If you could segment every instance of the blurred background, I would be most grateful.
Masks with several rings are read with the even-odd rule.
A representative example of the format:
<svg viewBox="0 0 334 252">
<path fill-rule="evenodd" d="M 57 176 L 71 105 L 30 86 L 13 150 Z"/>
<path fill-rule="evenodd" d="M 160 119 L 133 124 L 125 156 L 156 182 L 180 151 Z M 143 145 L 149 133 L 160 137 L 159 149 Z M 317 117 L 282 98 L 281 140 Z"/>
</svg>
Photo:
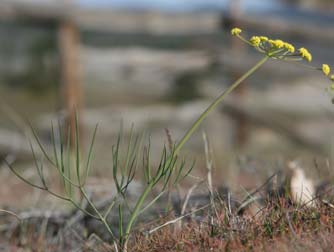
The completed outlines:
<svg viewBox="0 0 334 252">
<path fill-rule="evenodd" d="M 91 184 L 102 185 L 110 183 L 111 147 L 115 142 L 121 123 L 127 135 L 133 123 L 137 132 L 149 132 L 152 140 L 152 157 L 158 161 L 163 144 L 167 144 L 166 128 L 174 141 L 180 139 L 196 118 L 217 95 L 258 61 L 262 56 L 230 36 L 230 29 L 235 26 L 241 27 L 246 35 L 258 34 L 285 40 L 299 47 L 303 46 L 309 49 L 313 55 L 313 65 L 318 66 L 325 62 L 334 67 L 334 2 L 329 0 L 97 0 L 0 0 L 0 206 L 8 204 L 20 205 L 32 201 L 21 192 L 31 190 L 15 178 L 1 160 L 6 158 L 28 178 L 33 178 L 36 174 L 27 136 L 31 137 L 28 121 L 32 124 L 45 146 L 50 145 L 51 121 L 73 127 L 74 119 L 73 106 L 78 109 L 83 150 L 87 148 L 95 124 L 99 123 L 92 174 Z M 318 72 L 297 65 L 272 61 L 265 65 L 250 78 L 216 110 L 211 114 L 185 147 L 183 153 L 191 161 L 196 158 L 195 175 L 206 174 L 204 148 L 202 133 L 206 132 L 212 148 L 216 186 L 224 185 L 236 188 L 259 184 L 275 170 L 283 168 L 286 160 L 298 158 L 305 161 L 306 167 L 319 178 L 332 176 L 331 163 L 334 144 L 333 137 L 334 113 L 330 95 L 324 91 L 331 83 Z M 40 196 L 32 195 L 37 202 Z"/>
</svg>

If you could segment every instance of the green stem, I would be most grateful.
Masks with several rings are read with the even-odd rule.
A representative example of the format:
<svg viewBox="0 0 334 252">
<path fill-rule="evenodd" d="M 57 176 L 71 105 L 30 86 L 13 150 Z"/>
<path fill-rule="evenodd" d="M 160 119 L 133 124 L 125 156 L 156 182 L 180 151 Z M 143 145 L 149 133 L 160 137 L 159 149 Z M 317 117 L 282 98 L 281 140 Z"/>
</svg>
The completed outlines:
<svg viewBox="0 0 334 252">
<path fill-rule="evenodd" d="M 255 65 L 242 76 L 237 80 L 214 101 L 211 104 L 200 116 L 193 124 L 176 146 L 175 151 L 175 156 L 179 152 L 194 132 L 198 127 L 211 111 L 217 107 L 224 99 L 227 95 L 231 93 L 236 87 L 252 74 L 271 57 L 267 56 L 266 56 L 263 58 Z"/>
<path fill-rule="evenodd" d="M 150 183 L 143 192 L 138 200 L 130 217 L 130 219 L 127 225 L 124 238 L 123 241 L 123 251 L 127 251 L 127 244 L 130 232 L 131 232 L 132 226 L 140 213 L 140 210 L 147 196 L 152 189 L 152 183 Z"/>
<path fill-rule="evenodd" d="M 84 197 L 86 199 L 88 203 L 93 209 L 97 215 L 99 220 L 101 221 L 106 228 L 111 237 L 115 240 L 115 237 L 113 232 L 110 227 L 110 226 L 107 221 L 106 218 L 103 217 L 101 213 L 96 207 L 92 201 L 90 199 L 85 190 L 81 187 L 80 186 L 80 191 Z"/>
</svg>

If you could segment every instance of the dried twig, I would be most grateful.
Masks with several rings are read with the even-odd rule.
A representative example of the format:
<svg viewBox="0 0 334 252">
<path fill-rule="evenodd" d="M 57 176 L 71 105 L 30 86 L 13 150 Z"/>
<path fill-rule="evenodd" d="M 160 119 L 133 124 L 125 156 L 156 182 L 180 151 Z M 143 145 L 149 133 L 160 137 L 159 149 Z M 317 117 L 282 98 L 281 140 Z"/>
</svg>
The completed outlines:
<svg viewBox="0 0 334 252">
<path fill-rule="evenodd" d="M 203 132 L 202 137 L 203 135 L 204 149 L 205 149 L 206 165 L 208 171 L 207 176 L 208 186 L 211 198 L 213 198 L 213 193 L 212 176 L 212 170 L 213 166 L 212 163 L 212 158 L 211 156 L 209 142 L 205 132 Z"/>
<path fill-rule="evenodd" d="M 0 209 L 0 213 L 1 213 L 7 214 L 13 216 L 20 221 L 22 220 L 19 215 L 18 215 L 13 212 L 8 210 Z"/>
<path fill-rule="evenodd" d="M 210 148 L 209 141 L 205 132 L 203 131 L 202 135 L 203 137 L 204 146 L 206 162 L 207 172 L 207 176 L 208 186 L 210 197 L 211 208 L 215 213 L 216 217 L 218 217 L 218 213 L 217 209 L 215 205 L 214 198 L 213 186 L 212 179 L 212 173 L 213 165 L 212 154 L 210 150 Z M 214 222 L 211 212 L 209 217 L 210 219 L 210 225 L 213 226 Z"/>
<path fill-rule="evenodd" d="M 152 229 L 147 232 L 145 232 L 149 235 L 159 230 L 164 227 L 175 223 L 190 215 L 191 215 L 197 212 L 205 209 L 209 207 L 211 205 L 209 204 L 206 205 L 201 207 L 195 210 L 181 216 L 175 219 L 169 221 L 157 227 Z"/>
<path fill-rule="evenodd" d="M 290 219 L 289 213 L 287 210 L 286 214 L 286 218 L 288 222 L 289 227 L 292 234 L 296 237 L 297 237 L 297 235 L 293 227 Z"/>
<path fill-rule="evenodd" d="M 200 181 L 193 185 L 188 191 L 186 196 L 182 207 L 181 214 L 182 215 L 184 214 L 190 198 L 192 193 L 198 186 L 204 182 L 204 180 Z"/>
</svg>

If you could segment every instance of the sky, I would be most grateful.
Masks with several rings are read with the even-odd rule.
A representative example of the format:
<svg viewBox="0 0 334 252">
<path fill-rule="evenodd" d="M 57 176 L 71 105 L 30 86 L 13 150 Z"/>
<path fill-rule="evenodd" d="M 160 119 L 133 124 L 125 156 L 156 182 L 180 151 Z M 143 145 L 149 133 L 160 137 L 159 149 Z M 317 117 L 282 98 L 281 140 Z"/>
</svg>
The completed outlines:
<svg viewBox="0 0 334 252">
<path fill-rule="evenodd" d="M 181 11 L 194 10 L 202 8 L 206 8 L 215 9 L 219 10 L 227 6 L 230 0 L 78 0 L 83 6 L 94 7 L 106 7 L 123 8 L 146 9 L 154 9 L 172 11 Z M 243 8 L 250 9 L 268 9 L 279 6 L 278 0 L 241 0 Z"/>
</svg>

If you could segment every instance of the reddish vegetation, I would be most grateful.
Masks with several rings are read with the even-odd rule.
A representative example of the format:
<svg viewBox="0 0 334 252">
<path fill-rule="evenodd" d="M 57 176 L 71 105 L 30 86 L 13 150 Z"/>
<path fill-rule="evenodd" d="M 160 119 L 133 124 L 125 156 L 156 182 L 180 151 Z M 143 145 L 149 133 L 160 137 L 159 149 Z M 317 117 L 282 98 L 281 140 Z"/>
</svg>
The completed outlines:
<svg viewBox="0 0 334 252">
<path fill-rule="evenodd" d="M 334 210 L 325 206 L 317 209 L 308 209 L 280 208 L 276 209 L 269 206 L 263 210 L 262 215 L 257 219 L 245 217 L 229 216 L 225 216 L 225 219 L 211 226 L 204 222 L 200 223 L 191 222 L 193 223 L 184 224 L 181 230 L 177 230 L 174 226 L 170 226 L 148 236 L 138 233 L 132 243 L 132 251 L 154 251 L 159 252 L 168 251 L 196 251 L 269 251 L 332 251 L 334 244 Z"/>
<path fill-rule="evenodd" d="M 168 220 L 160 218 L 156 223 L 147 224 L 133 234 L 129 246 L 130 251 L 147 252 L 163 252 L 182 251 L 186 252 L 215 251 L 301 251 L 305 252 L 312 251 L 331 251 L 334 246 L 334 209 L 323 204 L 319 205 L 315 208 L 300 208 L 288 204 L 286 200 L 282 198 L 274 202 L 267 202 L 265 206 L 255 217 L 250 217 L 246 210 L 242 216 L 229 213 L 224 206 L 221 206 L 220 214 L 213 214 L 211 225 L 207 224 L 211 218 L 207 211 L 201 213 L 193 219 L 183 219 L 182 224 L 178 222 L 162 228 L 150 235 L 146 235 L 145 231 L 164 223 Z M 104 243 L 98 238 L 78 238 L 80 232 L 71 232 L 65 233 L 63 227 L 50 223 L 47 230 L 42 231 L 43 221 L 39 223 L 35 221 L 24 228 L 17 227 L 6 240 L 9 251 L 14 251 L 19 248 L 29 248 L 25 251 L 59 251 L 59 249 L 67 250 L 75 248 L 81 251 L 115 251 L 111 245 Z M 80 229 L 85 228 L 84 223 L 80 223 Z M 3 239 L 0 244 L 5 244 Z"/>
</svg>

